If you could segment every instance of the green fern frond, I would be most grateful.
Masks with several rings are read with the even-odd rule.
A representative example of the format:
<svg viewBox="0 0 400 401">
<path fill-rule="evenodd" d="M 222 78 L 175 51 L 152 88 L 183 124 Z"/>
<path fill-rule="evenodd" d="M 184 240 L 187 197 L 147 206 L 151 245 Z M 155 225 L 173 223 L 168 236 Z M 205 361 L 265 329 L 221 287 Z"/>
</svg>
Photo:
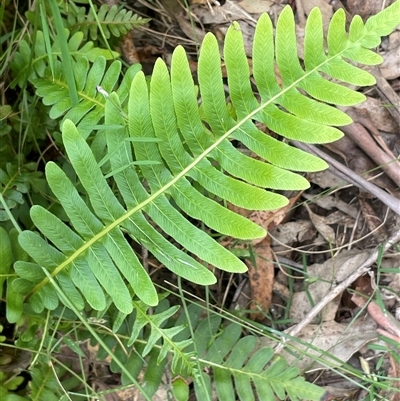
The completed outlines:
<svg viewBox="0 0 400 401">
<path fill-rule="evenodd" d="M 131 11 L 116 5 L 110 6 L 103 4 L 98 10 L 96 4 L 89 11 L 84 7 L 71 7 L 66 14 L 66 18 L 68 26 L 72 33 L 81 32 L 83 33 L 86 39 L 89 35 L 92 40 L 96 41 L 99 36 L 99 28 L 98 23 L 100 23 L 106 38 L 117 37 L 124 35 L 133 28 L 146 24 L 150 20 L 148 19 L 139 17 Z M 96 12 L 97 19 L 94 17 Z"/>
<path fill-rule="evenodd" d="M 10 68 L 14 71 L 16 77 L 13 82 L 13 86 L 18 85 L 22 87 L 27 80 L 31 81 L 46 76 L 50 76 L 54 80 L 58 80 L 61 69 L 60 67 L 53 77 L 48 68 L 49 64 L 48 55 L 45 44 L 45 38 L 42 31 L 37 31 L 34 44 L 31 43 L 26 39 L 21 40 L 18 50 L 15 54 Z M 93 42 L 87 42 L 82 46 L 84 36 L 82 32 L 77 32 L 71 36 L 69 31 L 66 28 L 65 32 L 68 39 L 68 50 L 73 60 L 77 61 L 83 57 L 93 63 L 99 57 L 103 57 L 108 60 L 114 59 L 120 55 L 116 52 L 113 52 L 94 46 Z M 61 63 L 61 50 L 57 37 L 52 44 L 51 53 L 54 62 Z M 77 74 L 78 66 L 74 70 Z"/>
<path fill-rule="evenodd" d="M 197 362 L 193 350 L 193 341 L 189 337 L 187 329 L 187 319 L 182 314 L 176 322 L 174 317 L 177 313 L 179 307 L 170 307 L 168 301 L 164 300 L 158 305 L 153 314 L 148 313 L 148 306 L 141 302 L 135 302 L 135 311 L 127 317 L 123 325 L 114 333 L 106 332 L 101 334 L 101 343 L 107 344 L 114 354 L 127 368 L 132 377 L 137 378 L 138 382 L 142 383 L 147 395 L 152 397 L 161 384 L 167 363 L 173 372 L 178 372 L 186 377 L 197 376 Z M 122 374 L 122 382 L 124 386 L 133 383 L 115 362 L 111 362 L 111 370 Z M 102 360 L 110 356 L 101 347 L 97 351 L 96 360 Z M 90 338 L 89 332 L 80 336 L 80 342 Z M 199 308 L 191 305 L 188 310 L 196 314 Z M 108 312 L 105 318 L 115 322 L 115 317 Z"/>
<path fill-rule="evenodd" d="M 141 354 L 145 358 L 153 349 L 160 339 L 162 339 L 162 345 L 157 355 L 157 362 L 160 363 L 166 359 L 168 354 L 172 352 L 172 359 L 171 364 L 173 372 L 179 372 L 188 376 L 193 374 L 195 370 L 195 365 L 193 360 L 191 360 L 192 352 L 184 351 L 188 347 L 193 344 L 193 340 L 189 339 L 184 339 L 180 341 L 175 338 L 187 327 L 183 324 L 176 324 L 172 327 L 166 328 L 161 327 L 179 310 L 179 306 L 171 307 L 159 313 L 151 315 L 147 314 L 148 306 L 141 302 L 135 302 L 136 316 L 128 342 L 128 346 L 136 342 L 140 333 L 145 326 L 150 325 L 151 331 L 150 335 L 146 339 L 146 344 Z"/>
<path fill-rule="evenodd" d="M 18 206 L 25 203 L 24 195 L 30 191 L 36 192 L 39 190 L 44 190 L 46 183 L 41 172 L 36 171 L 36 163 L 29 163 L 19 167 L 17 159 L 14 163 L 7 163 L 4 170 L 0 168 L 0 194 L 5 204 L 0 204 L 0 221 L 6 221 L 10 219 L 10 211 Z"/>
<path fill-rule="evenodd" d="M 31 391 L 30 394 L 31 399 L 39 399 L 54 400 L 58 399 L 62 395 L 58 380 L 54 373 L 49 366 L 44 365 L 40 368 L 34 368 L 29 371 L 32 377 L 30 384 Z"/>
<path fill-rule="evenodd" d="M 43 103 L 51 107 L 49 113 L 51 118 L 55 119 L 64 116 L 64 120 L 69 119 L 76 124 L 84 138 L 87 138 L 104 116 L 105 97 L 95 89 L 99 84 L 107 93 L 115 90 L 120 97 L 121 101 L 125 101 L 128 95 L 130 84 L 133 78 L 140 69 L 140 64 L 132 65 L 125 73 L 122 82 L 118 82 L 122 74 L 121 69 L 122 65 L 120 61 L 115 61 L 107 67 L 106 59 L 101 56 L 96 58 L 92 66 L 87 57 L 80 57 L 76 62 L 74 71 L 79 100 L 78 105 L 73 105 L 69 95 L 67 84 L 60 61 L 54 64 L 57 80 L 52 79 L 49 67 L 46 70 L 43 78 L 33 80 L 38 95 L 43 97 Z"/>
<path fill-rule="evenodd" d="M 287 395 L 291 401 L 306 400 L 320 400 L 325 391 L 317 386 L 307 382 L 300 375 L 300 369 L 289 367 L 286 361 L 281 357 L 273 358 L 273 349 L 266 347 L 257 350 L 257 337 L 250 335 L 240 338 L 242 329 L 238 324 L 231 324 L 218 332 L 218 336 L 211 341 L 211 337 L 216 335 L 221 322 L 219 318 L 215 318 L 212 324 L 208 324 L 208 319 L 204 320 L 207 324 L 206 336 L 199 336 L 197 331 L 202 331 L 200 326 L 196 331 L 197 339 L 196 343 L 198 348 L 203 351 L 204 356 L 199 353 L 201 364 L 204 368 L 212 369 L 213 377 L 202 373 L 205 382 L 210 384 L 205 388 L 195 381 L 195 388 L 197 399 L 211 398 L 211 391 L 213 382 L 219 399 L 228 401 L 253 399 L 256 394 L 260 400 L 272 400 L 275 396 L 283 400 Z"/>
<path fill-rule="evenodd" d="M 120 312 L 128 315 L 133 309 L 132 292 L 147 305 L 155 305 L 158 301 L 155 288 L 128 241 L 127 237 L 147 248 L 160 262 L 177 275 L 204 286 L 215 282 L 215 276 L 198 259 L 228 272 L 244 272 L 246 268 L 244 264 L 193 223 L 193 219 L 201 221 L 213 231 L 245 240 L 264 237 L 266 230 L 223 206 L 227 202 L 252 210 L 268 210 L 284 206 L 288 202 L 283 196 L 263 189 L 305 189 L 309 182 L 288 170 L 315 171 L 327 167 L 324 162 L 260 131 L 252 120 L 260 121 L 285 138 L 317 143 L 334 141 L 343 135 L 331 125 L 349 124 L 349 118 L 328 103 L 345 105 L 354 104 L 365 99 L 360 93 L 326 79 L 327 74 L 346 82 L 369 86 L 373 81 L 372 76 L 351 64 L 360 58 L 367 59 L 366 44 L 376 44 L 376 38 L 396 25 L 390 14 L 400 10 L 398 1 L 376 20 L 362 27 L 357 20 L 349 35 L 345 32 L 343 12 L 337 12 L 331 22 L 327 39 L 328 51 L 324 52 L 321 13 L 313 9 L 306 27 L 304 69 L 296 55 L 296 40 L 293 14 L 288 6 L 281 14 L 276 28 L 275 43 L 271 22 L 266 14 L 262 16 L 257 25 L 253 48 L 253 75 L 261 99 L 254 96 L 240 29 L 234 23 L 229 29 L 225 39 L 224 53 L 228 82 L 234 113 L 229 113 L 225 96 L 218 43 L 213 34 L 207 34 L 202 45 L 198 66 L 202 114 L 198 107 L 195 87 L 184 50 L 178 46 L 172 57 L 171 76 L 163 60 L 157 60 L 149 87 L 143 73 L 139 72 L 116 93 L 111 93 L 106 103 L 104 128 L 99 138 L 107 147 L 112 179 L 116 186 L 115 194 L 85 139 L 87 132 L 77 128 L 71 120 L 65 119 L 62 130 L 66 153 L 84 189 L 84 195 L 80 194 L 64 172 L 54 162 L 47 163 L 46 176 L 50 187 L 70 219 L 71 227 L 40 206 L 34 206 L 30 213 L 36 227 L 50 242 L 29 231 L 20 234 L 20 243 L 38 265 L 17 262 L 16 269 L 21 278 L 13 282 L 15 289 L 25 295 L 31 282 L 30 301 L 34 310 L 55 309 L 59 298 L 42 269 L 46 269 L 82 310 L 83 304 L 81 294 L 94 309 L 101 311 L 112 301 Z M 89 70 L 88 60 L 80 58 L 76 75 L 81 93 L 90 93 L 99 82 L 109 82 L 108 91 L 115 86 L 119 66 L 111 65 L 108 81 L 104 59 L 98 59 Z M 48 104 L 53 104 L 56 116 L 64 113 L 70 106 L 60 104 L 50 90 L 55 88 L 37 80 L 38 91 Z M 70 109 L 66 115 L 82 124 L 90 113 L 96 100 L 90 99 Z M 231 138 L 237 139 L 263 160 L 253 160 L 232 145 Z M 104 114 L 100 104 L 89 120 L 95 124 Z M 274 70 L 276 62 L 283 82 L 278 83 Z M 172 244 L 164 234 L 173 238 L 183 249 Z M 369 56 L 370 63 L 378 61 Z M 152 220 L 164 233 L 155 228 Z"/>
</svg>

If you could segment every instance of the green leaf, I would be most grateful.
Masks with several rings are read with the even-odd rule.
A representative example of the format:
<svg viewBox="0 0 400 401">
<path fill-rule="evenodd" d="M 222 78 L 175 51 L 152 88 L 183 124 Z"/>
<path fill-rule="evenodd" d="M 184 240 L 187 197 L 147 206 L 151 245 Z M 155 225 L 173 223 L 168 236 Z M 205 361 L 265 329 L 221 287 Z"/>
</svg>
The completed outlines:
<svg viewBox="0 0 400 401">
<path fill-rule="evenodd" d="M 173 395 L 177 401 L 187 401 L 189 398 L 189 387 L 187 383 L 182 379 L 178 378 L 173 381 L 172 386 Z"/>
<path fill-rule="evenodd" d="M 15 291 L 13 287 L 13 283 L 16 279 L 17 278 L 7 278 L 6 308 L 6 318 L 9 323 L 15 323 L 19 320 L 23 313 L 23 296 Z"/>
<path fill-rule="evenodd" d="M 6 280 L 8 275 L 11 271 L 11 265 L 13 261 L 13 255 L 11 243 L 9 236 L 6 230 L 2 227 L 0 227 L 0 261 L 1 259 L 0 268 L 0 297 L 2 297 L 3 288 L 3 284 Z"/>
<path fill-rule="evenodd" d="M 149 19 L 140 17 L 132 12 L 133 11 L 114 5 L 110 6 L 104 3 L 98 10 L 96 5 L 87 12 L 86 7 L 69 7 L 67 16 L 69 24 L 72 28 L 72 32 L 82 32 L 86 39 L 89 35 L 92 40 L 97 40 L 99 33 L 99 24 L 103 31 L 105 38 L 109 39 L 111 36 L 118 37 L 122 36 L 134 28 L 147 23 Z M 97 16 L 93 13 L 97 11 Z"/>
</svg>

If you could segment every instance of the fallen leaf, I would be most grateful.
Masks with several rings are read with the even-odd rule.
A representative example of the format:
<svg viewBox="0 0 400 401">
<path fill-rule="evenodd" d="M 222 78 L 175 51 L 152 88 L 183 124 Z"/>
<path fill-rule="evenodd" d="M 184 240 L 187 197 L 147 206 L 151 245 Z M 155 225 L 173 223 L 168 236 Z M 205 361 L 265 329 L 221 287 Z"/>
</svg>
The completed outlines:
<svg viewBox="0 0 400 401">
<path fill-rule="evenodd" d="M 384 242 L 389 236 L 384 227 L 380 218 L 376 214 L 376 213 L 372 207 L 364 197 L 358 196 L 361 211 L 366 222 L 370 233 L 375 237 L 378 243 Z"/>
<path fill-rule="evenodd" d="M 273 289 L 274 277 L 274 266 L 271 245 L 271 236 L 267 236 L 261 240 L 252 241 L 254 257 L 253 260 L 247 258 L 246 263 L 249 269 L 248 273 L 249 277 L 251 292 L 251 298 L 250 309 L 258 312 L 250 314 L 251 319 L 260 321 L 265 319 L 265 315 L 269 310 L 271 302 Z M 291 198 L 285 207 L 273 211 L 263 212 L 257 211 L 251 212 L 233 205 L 229 205 L 230 209 L 250 219 L 257 224 L 267 229 L 278 226 L 283 221 L 294 205 L 301 194 L 300 191 L 296 196 Z M 247 245 L 243 244 L 242 247 Z"/>
<path fill-rule="evenodd" d="M 250 315 L 250 319 L 261 321 L 265 319 L 265 315 L 269 310 L 271 303 L 274 279 L 274 266 L 271 245 L 271 239 L 267 236 L 262 242 L 255 247 L 255 261 L 245 260 L 249 270 L 248 273 L 251 290 L 251 300 L 250 309 L 256 312 Z"/>
<path fill-rule="evenodd" d="M 307 286 L 307 291 L 301 291 L 293 294 L 290 311 L 290 318 L 297 323 L 301 321 L 312 308 L 313 306 L 310 302 L 311 298 L 314 305 L 320 302 L 328 293 L 331 289 L 335 287 L 337 282 L 341 282 L 354 272 L 369 256 L 368 252 L 361 252 L 358 250 L 351 250 L 349 251 L 344 251 L 340 254 L 328 260 L 322 264 L 314 264 L 308 267 L 307 272 L 312 283 Z M 323 321 L 333 320 L 335 316 L 336 310 L 339 303 L 339 298 L 335 303 L 323 309 L 322 316 Z"/>
<path fill-rule="evenodd" d="M 251 14 L 257 14 L 258 19 L 258 15 L 264 12 L 268 12 L 270 11 L 270 7 L 274 4 L 274 1 L 270 0 L 239 0 L 238 3 L 245 11 Z"/>
<path fill-rule="evenodd" d="M 321 188 L 323 189 L 328 188 L 341 187 L 339 186 L 347 185 L 347 182 L 342 179 L 338 177 L 328 170 L 323 170 L 325 171 L 308 174 L 308 177 L 309 181 L 317 185 Z"/>
<path fill-rule="evenodd" d="M 347 324 L 342 324 L 332 321 L 323 323 L 319 325 L 307 325 L 297 337 L 307 344 L 295 343 L 297 355 L 294 355 L 292 349 L 290 353 L 284 349 L 281 354 L 289 364 L 297 367 L 308 372 L 327 368 L 315 359 L 320 358 L 331 367 L 338 367 L 341 365 L 340 361 L 346 362 L 353 354 L 361 349 L 366 344 L 377 338 L 376 328 L 376 324 L 370 316 L 360 318 L 352 322 L 351 327 Z M 268 338 L 262 337 L 259 340 L 259 346 L 273 346 L 274 344 Z M 284 331 L 290 335 L 290 328 Z M 312 344 L 313 348 L 309 348 L 308 344 Z M 303 352 L 298 352 L 297 349 Z"/>
<path fill-rule="evenodd" d="M 326 210 L 331 210 L 335 208 L 345 213 L 355 219 L 357 218 L 358 212 L 357 208 L 345 202 L 334 196 L 330 195 L 324 195 L 322 196 L 318 195 L 314 195 L 303 193 L 302 196 Z M 331 223 L 325 223 L 328 224 L 333 224 Z"/>
<path fill-rule="evenodd" d="M 310 239 L 315 238 L 315 231 L 313 228 L 311 221 L 307 220 L 297 220 L 299 221 L 289 222 L 281 225 L 275 229 L 271 230 L 270 234 L 272 238 L 272 246 L 276 246 L 282 243 L 286 245 L 290 245 L 296 242 L 302 243 L 306 239 Z"/>
<path fill-rule="evenodd" d="M 310 219 L 317 230 L 325 239 L 328 243 L 334 245 L 336 242 L 336 237 L 335 232 L 330 226 L 325 223 L 323 218 L 317 214 L 313 213 L 307 204 L 305 204 L 305 206 L 309 214 Z"/>
<path fill-rule="evenodd" d="M 339 107 L 339 109 L 345 112 L 352 108 L 359 109 L 367 109 L 370 118 L 376 128 L 380 131 L 388 132 L 393 134 L 397 134 L 399 129 L 398 125 L 388 110 L 387 107 L 382 100 L 370 97 L 367 96 L 366 100 L 358 105 L 350 107 Z M 381 64 L 380 70 L 382 66 Z"/>
</svg>

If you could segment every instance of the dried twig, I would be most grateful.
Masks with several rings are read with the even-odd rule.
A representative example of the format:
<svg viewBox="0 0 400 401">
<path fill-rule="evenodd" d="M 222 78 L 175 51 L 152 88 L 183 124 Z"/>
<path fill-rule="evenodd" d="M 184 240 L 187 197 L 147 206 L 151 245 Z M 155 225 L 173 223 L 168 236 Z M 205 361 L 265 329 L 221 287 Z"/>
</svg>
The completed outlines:
<svg viewBox="0 0 400 401">
<path fill-rule="evenodd" d="M 366 180 L 344 165 L 315 146 L 294 141 L 292 142 L 295 146 L 310 153 L 317 155 L 329 163 L 332 173 L 344 180 L 370 193 L 380 200 L 397 214 L 400 214 L 400 200 L 389 194 Z"/>
<path fill-rule="evenodd" d="M 382 100 L 389 105 L 388 110 L 399 125 L 400 125 L 400 98 L 392 87 L 382 75 L 378 67 L 374 66 L 369 68 L 369 72 L 375 76 L 377 83 L 376 88 Z"/>
<path fill-rule="evenodd" d="M 347 288 L 359 277 L 366 273 L 370 267 L 376 260 L 381 250 L 380 246 L 375 248 L 366 261 L 359 266 L 357 270 L 343 281 L 333 288 L 331 292 L 324 297 L 305 317 L 302 321 L 293 327 L 288 333 L 289 335 L 293 337 L 299 334 L 322 310 L 326 305 L 342 293 Z M 400 239 L 400 229 L 398 229 L 383 246 L 383 251 L 388 250 L 393 245 L 397 243 Z M 275 350 L 275 354 L 281 352 L 289 340 L 287 338 L 283 338 L 281 343 L 280 343 Z"/>
<path fill-rule="evenodd" d="M 387 153 L 378 146 L 364 126 L 354 121 L 353 123 L 341 128 L 344 133 L 349 137 L 373 159 L 382 170 L 384 170 L 389 177 L 395 182 L 397 186 L 400 186 L 400 162 L 393 156 Z M 352 117 L 356 114 L 349 111 L 348 114 Z M 376 130 L 378 134 L 379 136 L 379 131 Z M 371 128 L 371 124 L 369 128 Z"/>
</svg>

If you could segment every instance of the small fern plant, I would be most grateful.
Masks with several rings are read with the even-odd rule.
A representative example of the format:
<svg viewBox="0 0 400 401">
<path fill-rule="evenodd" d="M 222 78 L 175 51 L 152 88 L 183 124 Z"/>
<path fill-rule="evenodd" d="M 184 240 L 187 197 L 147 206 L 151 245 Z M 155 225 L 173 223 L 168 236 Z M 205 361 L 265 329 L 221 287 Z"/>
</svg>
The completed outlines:
<svg viewBox="0 0 400 401">
<path fill-rule="evenodd" d="M 201 319 L 202 308 L 195 304 L 188 305 L 187 311 L 174 320 L 173 315 L 176 311 L 176 307 L 169 307 L 168 301 L 164 298 L 157 307 L 154 315 L 137 315 L 112 333 L 104 331 L 101 335 L 101 343 L 105 343 L 114 350 L 113 355 L 117 356 L 131 375 L 137 377 L 144 372 L 144 392 L 151 399 L 159 387 L 169 363 L 169 369 L 174 375 L 174 383 L 181 377 L 194 377 L 194 391 L 198 400 L 213 400 L 213 390 L 217 393 L 218 399 L 223 401 L 246 400 L 254 393 L 263 401 L 273 400 L 275 395 L 281 399 L 287 396 L 294 401 L 301 399 L 308 400 L 321 400 L 326 390 L 305 381 L 299 374 L 299 368 L 290 367 L 282 357 L 273 358 L 274 350 L 269 347 L 260 347 L 257 336 L 252 334 L 242 337 L 243 326 L 236 323 L 224 324 L 220 316 L 212 314 L 206 319 Z M 111 371 L 122 373 L 122 384 L 127 385 L 133 382 L 112 359 Z M 109 356 L 100 348 L 95 358 L 101 360 Z M 172 384 L 172 390 L 176 399 L 180 400 L 177 389 Z M 80 340 L 90 338 L 90 334 L 82 332 Z M 180 383 L 181 390 L 186 387 L 189 393 L 188 383 Z M 167 350 L 172 353 L 171 361 L 167 356 Z M 130 336 L 128 342 L 123 340 Z M 142 328 L 150 328 L 149 332 Z M 163 339 L 162 345 L 158 340 Z"/>
<path fill-rule="evenodd" d="M 133 309 L 132 297 L 136 296 L 147 305 L 157 305 L 158 299 L 154 285 L 127 240 L 127 236 L 147 249 L 165 266 L 180 277 L 202 285 L 215 283 L 215 276 L 202 261 L 228 272 L 238 273 L 246 271 L 245 264 L 194 224 L 192 219 L 199 220 L 215 232 L 245 240 L 263 238 L 265 229 L 224 207 L 225 202 L 251 210 L 277 209 L 288 202 L 282 195 L 264 190 L 305 189 L 309 183 L 294 171 L 316 171 L 327 167 L 323 161 L 261 132 L 253 121 L 259 121 L 286 139 L 314 143 L 330 142 L 342 137 L 341 131 L 331 126 L 351 123 L 349 117 L 330 104 L 351 105 L 365 100 L 362 94 L 330 80 L 326 76 L 354 85 L 371 85 L 376 81 L 368 72 L 354 66 L 355 62 L 372 65 L 381 62 L 381 57 L 368 49 L 379 45 L 381 36 L 386 35 L 396 26 L 400 2 L 396 2 L 364 24 L 359 16 L 354 18 L 347 34 L 343 9 L 336 12 L 329 26 L 325 52 L 321 13 L 317 8 L 310 13 L 305 30 L 303 67 L 297 56 L 294 18 L 290 7 L 284 9 L 278 20 L 275 37 L 270 19 L 266 14 L 258 20 L 253 43 L 253 76 L 259 98 L 254 95 L 239 25 L 235 23 L 227 31 L 224 52 L 232 110 L 227 108 L 217 39 L 211 34 L 207 34 L 201 48 L 198 66 L 200 105 L 183 47 L 178 47 L 173 54 L 170 73 L 162 59 L 156 62 L 149 86 L 143 73 L 139 70 L 131 80 L 104 100 L 101 93 L 93 94 L 97 84 L 111 91 L 118 80 L 119 69 L 111 66 L 106 72 L 102 58 L 89 69 L 87 58 L 77 58 L 75 75 L 83 100 L 73 107 L 64 96 L 54 96 L 65 90 L 62 73 L 56 81 L 47 76 L 32 80 L 44 102 L 59 113 L 68 111 L 62 126 L 62 137 L 68 158 L 84 190 L 81 194 L 57 163 L 49 162 L 46 167 L 46 179 L 69 219 L 69 225 L 39 205 L 31 207 L 31 219 L 42 235 L 28 230 L 20 234 L 19 242 L 34 262 L 16 261 L 15 269 L 20 278 L 13 281 L 14 290 L 22 297 L 28 297 L 33 310 L 56 309 L 59 299 L 46 274 L 50 274 L 78 309 L 83 310 L 86 301 L 94 310 L 103 311 L 111 301 L 122 314 L 130 314 Z M 104 115 L 104 122 L 94 141 L 103 142 L 112 179 L 106 177 L 85 137 L 76 125 L 85 120 L 86 128 Z M 262 160 L 257 160 L 246 155 L 232 145 L 231 139 L 237 139 Z M 279 84 L 273 69 L 276 63 L 282 80 Z M 165 236 L 171 237 L 182 246 L 174 246 Z"/>
<path fill-rule="evenodd" d="M 98 39 L 100 26 L 103 31 L 105 38 L 118 37 L 124 35 L 129 31 L 148 22 L 149 19 L 142 18 L 132 12 L 127 10 L 121 6 L 113 5 L 111 7 L 106 4 L 102 5 L 98 8 L 94 3 L 88 13 L 85 7 L 77 7 L 73 2 L 71 7 L 65 11 L 67 23 L 72 33 L 83 32 L 85 39 L 89 36 L 94 41 Z"/>
</svg>

